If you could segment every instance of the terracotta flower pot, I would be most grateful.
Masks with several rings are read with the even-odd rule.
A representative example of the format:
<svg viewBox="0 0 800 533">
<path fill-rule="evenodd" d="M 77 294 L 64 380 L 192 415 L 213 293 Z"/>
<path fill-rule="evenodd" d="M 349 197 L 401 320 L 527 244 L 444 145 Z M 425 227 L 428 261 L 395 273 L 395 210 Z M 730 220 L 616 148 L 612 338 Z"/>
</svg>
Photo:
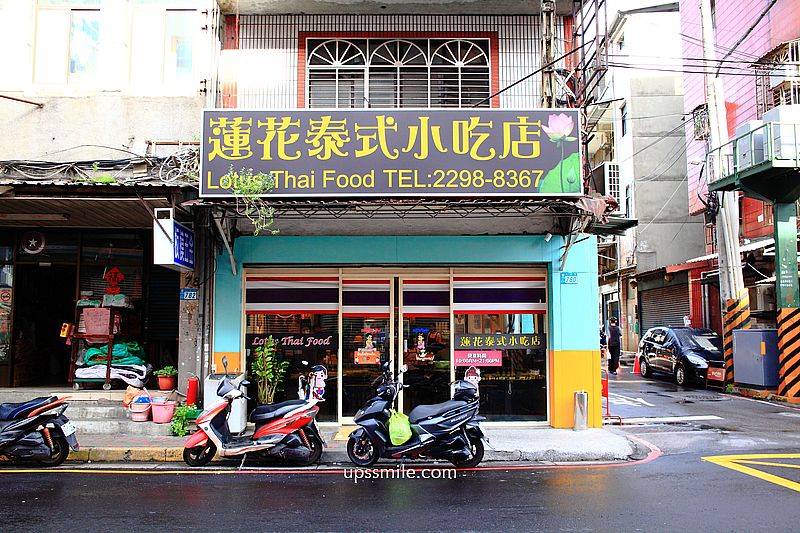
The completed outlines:
<svg viewBox="0 0 800 533">
<path fill-rule="evenodd" d="M 177 378 L 176 374 L 171 376 L 158 376 L 158 382 L 159 390 L 166 391 L 170 391 L 175 389 L 177 384 Z"/>
</svg>

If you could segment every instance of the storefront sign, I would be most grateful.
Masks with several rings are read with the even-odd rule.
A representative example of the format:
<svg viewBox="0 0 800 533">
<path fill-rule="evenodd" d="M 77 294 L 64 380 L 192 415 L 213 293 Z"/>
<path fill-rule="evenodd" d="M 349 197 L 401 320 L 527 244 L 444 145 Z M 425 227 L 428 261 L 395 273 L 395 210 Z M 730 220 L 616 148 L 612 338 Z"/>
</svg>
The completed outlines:
<svg viewBox="0 0 800 533">
<path fill-rule="evenodd" d="M 172 208 L 156 208 L 153 227 L 154 264 L 178 270 L 194 270 L 194 235 L 191 230 L 174 220 Z"/>
<path fill-rule="evenodd" d="M 505 350 L 516 349 L 523 349 L 546 348 L 545 335 L 541 334 L 462 334 L 456 335 L 454 349 L 462 349 L 469 348 Z"/>
<path fill-rule="evenodd" d="M 271 195 L 283 197 L 340 196 L 481 196 L 579 195 L 582 190 L 578 111 L 574 109 L 522 110 L 475 109 L 429 110 L 374 109 L 320 110 L 301 109 L 249 111 L 234 109 L 215 109 L 203 111 L 201 155 L 201 196 L 232 196 L 232 188 L 254 174 L 270 175 L 275 181 Z"/>
<path fill-rule="evenodd" d="M 497 367 L 502 366 L 502 351 L 498 350 L 454 350 L 455 366 L 482 366 Z"/>
<path fill-rule="evenodd" d="M 338 335 L 334 334 L 293 334 L 280 333 L 271 335 L 249 334 L 246 335 L 246 345 L 249 350 L 266 344 L 268 338 L 271 336 L 276 343 L 276 349 L 325 349 L 338 350 Z"/>
</svg>

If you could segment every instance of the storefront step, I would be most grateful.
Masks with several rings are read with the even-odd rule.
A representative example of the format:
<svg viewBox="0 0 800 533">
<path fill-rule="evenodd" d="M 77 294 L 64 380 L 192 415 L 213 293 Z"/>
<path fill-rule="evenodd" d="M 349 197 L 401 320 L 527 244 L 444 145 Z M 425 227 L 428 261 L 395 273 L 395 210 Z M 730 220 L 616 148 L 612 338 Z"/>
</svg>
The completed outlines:
<svg viewBox="0 0 800 533">
<path fill-rule="evenodd" d="M 81 434 L 105 435 L 130 435 L 153 436 L 168 436 L 172 435 L 170 424 L 156 424 L 152 422 L 134 422 L 130 420 L 116 420 L 112 419 L 104 420 L 77 420 L 73 419 L 78 434 L 79 442 Z"/>
<path fill-rule="evenodd" d="M 130 419 L 129 410 L 120 404 L 108 405 L 103 405 L 96 402 L 71 402 L 65 413 L 69 418 L 74 419 L 99 420 L 110 419 L 122 419 L 120 420 Z"/>
<path fill-rule="evenodd" d="M 121 403 L 124 397 L 125 391 L 121 390 L 104 391 L 102 390 L 75 390 L 71 388 L 61 387 L 23 387 L 19 388 L 0 388 L 0 403 L 12 402 L 15 403 L 23 402 L 38 397 L 55 395 L 61 397 L 69 397 L 69 402 L 72 404 L 86 401 L 95 402 L 99 401 Z"/>
</svg>

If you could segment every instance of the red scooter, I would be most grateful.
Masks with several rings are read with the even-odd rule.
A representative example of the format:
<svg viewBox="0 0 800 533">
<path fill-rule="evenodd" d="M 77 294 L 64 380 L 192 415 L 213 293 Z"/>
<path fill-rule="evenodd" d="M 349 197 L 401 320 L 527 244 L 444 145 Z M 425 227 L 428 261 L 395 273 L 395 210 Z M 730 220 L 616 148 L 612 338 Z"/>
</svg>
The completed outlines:
<svg viewBox="0 0 800 533">
<path fill-rule="evenodd" d="M 299 375 L 299 399 L 257 406 L 250 414 L 249 420 L 256 424 L 253 434 L 231 434 L 227 422 L 233 400 L 243 397 L 248 399 L 240 388 L 250 384 L 243 380 L 238 386 L 233 384 L 227 374 L 227 359 L 223 358 L 225 374 L 217 389 L 217 395 L 223 399 L 202 412 L 196 422 L 199 430 L 187 439 L 183 455 L 184 461 L 190 466 L 205 466 L 217 454 L 221 457 L 242 457 L 244 462 L 245 455 L 258 458 L 276 458 L 304 466 L 319 462 L 324 444 L 316 422 L 316 416 L 319 410 L 316 404 L 323 399 L 327 369 L 321 365 L 313 367 L 309 373 Z"/>
</svg>

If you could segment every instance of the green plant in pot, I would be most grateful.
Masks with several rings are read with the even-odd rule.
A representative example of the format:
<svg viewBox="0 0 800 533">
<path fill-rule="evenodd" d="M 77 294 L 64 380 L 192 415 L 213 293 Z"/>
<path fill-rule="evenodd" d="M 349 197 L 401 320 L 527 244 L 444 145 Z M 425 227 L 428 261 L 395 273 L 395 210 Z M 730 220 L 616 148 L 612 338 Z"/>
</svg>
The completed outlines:
<svg viewBox="0 0 800 533">
<path fill-rule="evenodd" d="M 275 394 L 282 388 L 284 379 L 289 363 L 288 361 L 281 361 L 275 350 L 276 342 L 270 335 L 263 345 L 257 347 L 254 351 L 254 358 L 251 370 L 251 375 L 258 388 L 258 400 L 259 404 L 273 403 Z"/>
<path fill-rule="evenodd" d="M 169 365 L 153 373 L 158 377 L 158 382 L 159 390 L 166 391 L 173 390 L 176 388 L 178 371 L 174 366 Z"/>
<path fill-rule="evenodd" d="M 187 435 L 189 432 L 190 423 L 196 420 L 199 410 L 193 405 L 181 405 L 176 408 L 172 420 L 171 429 L 174 435 L 183 437 Z"/>
</svg>

